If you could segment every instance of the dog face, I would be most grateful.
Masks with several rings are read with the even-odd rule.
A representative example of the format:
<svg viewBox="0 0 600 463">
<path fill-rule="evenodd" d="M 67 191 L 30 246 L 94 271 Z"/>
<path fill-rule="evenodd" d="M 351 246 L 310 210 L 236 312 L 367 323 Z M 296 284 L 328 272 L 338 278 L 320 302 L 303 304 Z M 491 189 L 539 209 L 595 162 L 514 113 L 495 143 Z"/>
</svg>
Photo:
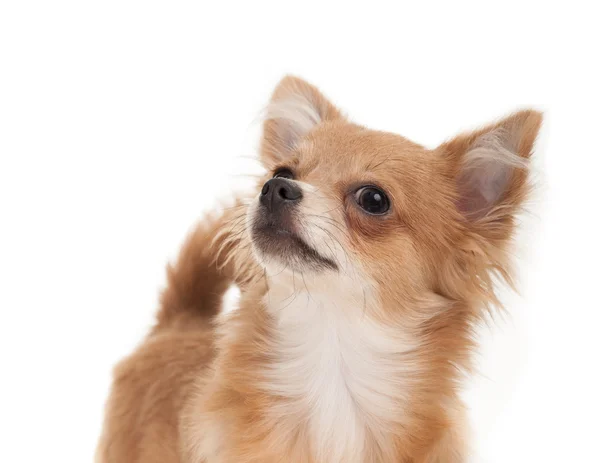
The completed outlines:
<svg viewBox="0 0 600 463">
<path fill-rule="evenodd" d="M 280 270 L 282 265 L 294 271 L 331 272 L 347 272 L 383 266 L 389 256 L 390 271 L 398 264 L 416 270 L 414 237 L 408 228 L 406 216 L 413 216 L 426 207 L 417 200 L 431 197 L 435 193 L 432 169 L 428 165 L 434 161 L 430 152 L 400 136 L 372 131 L 339 119 L 317 125 L 282 159 L 269 166 L 271 179 L 266 182 L 254 206 L 251 223 L 253 241 L 260 256 Z"/>
<path fill-rule="evenodd" d="M 418 293 L 426 290 L 445 293 L 450 298 L 457 292 L 483 295 L 489 290 L 491 273 L 504 270 L 504 251 L 512 233 L 514 217 L 527 193 L 527 163 L 541 120 L 540 113 L 524 110 L 474 133 L 462 135 L 434 149 L 427 149 L 398 135 L 370 130 L 350 122 L 312 86 L 297 78 L 287 77 L 277 87 L 268 110 L 261 147 L 262 160 L 270 175 L 248 212 L 248 228 L 258 260 L 271 272 L 325 273 L 355 276 L 385 292 Z"/>
</svg>

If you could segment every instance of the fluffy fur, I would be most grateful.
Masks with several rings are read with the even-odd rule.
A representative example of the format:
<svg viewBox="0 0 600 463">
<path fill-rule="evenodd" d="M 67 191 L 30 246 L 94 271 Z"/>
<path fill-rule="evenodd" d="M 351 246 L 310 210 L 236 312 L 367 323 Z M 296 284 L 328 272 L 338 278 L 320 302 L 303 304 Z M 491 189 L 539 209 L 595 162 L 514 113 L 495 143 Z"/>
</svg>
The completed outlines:
<svg viewBox="0 0 600 463">
<path fill-rule="evenodd" d="M 292 226 L 297 237 L 316 254 L 336 264 L 330 268 L 313 267 L 292 245 L 275 254 L 255 237 L 261 210 L 257 197 L 241 201 L 218 218 L 206 218 L 186 243 L 175 266 L 171 268 L 156 327 L 134 353 L 118 365 L 97 457 L 99 463 L 141 462 L 248 463 L 292 462 L 319 463 L 355 462 L 450 463 L 467 461 L 464 409 L 457 392 L 462 373 L 470 371 L 474 329 L 489 308 L 498 305 L 494 286 L 499 278 L 510 282 L 509 252 L 515 217 L 528 192 L 527 167 L 542 116 L 532 110 L 522 111 L 472 133 L 460 135 L 431 151 L 395 134 L 373 131 L 349 122 L 316 88 L 297 78 L 287 77 L 277 86 L 268 109 L 260 151 L 267 173 L 259 187 L 280 168 L 290 169 L 304 196 L 294 212 Z M 390 196 L 391 210 L 384 216 L 369 216 L 356 205 L 355 192 L 362 185 L 378 185 Z M 226 315 L 219 315 L 222 296 L 231 283 L 241 288 L 240 308 Z"/>
</svg>

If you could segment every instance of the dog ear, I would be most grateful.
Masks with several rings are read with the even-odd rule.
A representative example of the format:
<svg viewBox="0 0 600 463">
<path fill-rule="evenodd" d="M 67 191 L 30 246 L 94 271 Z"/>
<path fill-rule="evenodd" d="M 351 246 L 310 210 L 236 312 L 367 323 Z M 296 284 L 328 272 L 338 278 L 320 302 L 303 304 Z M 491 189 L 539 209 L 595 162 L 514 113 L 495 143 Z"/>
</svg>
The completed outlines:
<svg viewBox="0 0 600 463">
<path fill-rule="evenodd" d="M 280 82 L 275 89 L 266 111 L 260 150 L 263 162 L 268 165 L 272 165 L 284 162 L 286 158 L 303 137 L 307 134 L 316 126 L 324 122 L 342 118 L 340 111 L 322 95 L 317 88 L 299 78 L 292 76 L 286 76 Z"/>
<path fill-rule="evenodd" d="M 439 148 L 450 161 L 452 177 L 456 187 L 456 206 L 467 222 L 469 227 L 489 238 L 507 239 L 512 227 L 513 217 L 524 201 L 529 190 L 528 176 L 529 170 L 528 166 L 533 147 L 542 121 L 541 113 L 531 110 L 525 110 L 513 114 L 498 122 L 471 133 L 459 135 Z"/>
<path fill-rule="evenodd" d="M 484 303 L 488 308 L 492 305 L 501 306 L 496 293 L 496 276 L 513 287 L 511 265 L 510 240 L 513 234 L 516 215 L 521 209 L 530 189 L 529 172 L 529 162 L 543 116 L 534 110 L 525 110 L 513 114 L 500 121 L 473 132 L 460 135 L 438 147 L 449 168 L 448 177 L 454 189 L 453 196 L 461 225 L 459 229 L 460 238 L 452 243 L 451 251 L 454 258 L 447 259 L 442 269 L 440 283 L 444 291 L 454 298 L 474 298 Z"/>
</svg>

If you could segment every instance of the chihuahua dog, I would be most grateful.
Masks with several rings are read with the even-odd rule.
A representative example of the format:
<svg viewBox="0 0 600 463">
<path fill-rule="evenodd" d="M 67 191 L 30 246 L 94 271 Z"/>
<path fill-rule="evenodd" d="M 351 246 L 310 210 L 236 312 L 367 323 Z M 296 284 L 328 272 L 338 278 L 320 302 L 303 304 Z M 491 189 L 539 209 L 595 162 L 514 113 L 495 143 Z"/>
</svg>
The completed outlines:
<svg viewBox="0 0 600 463">
<path fill-rule="evenodd" d="M 474 132 L 462 134 L 431 150 L 398 135 L 372 130 L 351 122 L 313 86 L 293 76 L 280 81 L 267 108 L 259 157 L 269 174 L 259 182 L 256 196 L 203 221 L 187 241 L 176 264 L 170 268 L 155 327 L 136 351 L 117 366 L 97 456 L 98 463 L 339 463 L 459 463 L 469 458 L 465 411 L 458 388 L 465 372 L 470 372 L 475 328 L 489 310 L 499 305 L 495 290 L 499 278 L 512 284 L 509 257 L 516 216 L 529 192 L 528 163 L 543 116 L 534 110 L 523 110 Z M 220 313 L 222 296 L 232 283 L 241 289 L 238 310 Z"/>
</svg>

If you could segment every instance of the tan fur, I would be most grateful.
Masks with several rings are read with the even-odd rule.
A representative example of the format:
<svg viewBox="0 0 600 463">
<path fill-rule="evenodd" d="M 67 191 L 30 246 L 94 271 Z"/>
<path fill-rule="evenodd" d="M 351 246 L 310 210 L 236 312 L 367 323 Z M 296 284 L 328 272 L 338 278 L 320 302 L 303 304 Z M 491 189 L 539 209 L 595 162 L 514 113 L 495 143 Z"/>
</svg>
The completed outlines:
<svg viewBox="0 0 600 463">
<path fill-rule="evenodd" d="M 256 202 L 227 209 L 221 218 L 205 220 L 184 246 L 176 266 L 169 270 L 169 284 L 163 295 L 157 325 L 138 350 L 117 367 L 97 460 L 101 463 L 140 462 L 250 463 L 291 462 L 359 462 L 448 463 L 467 461 L 468 451 L 464 408 L 457 394 L 461 375 L 471 369 L 470 358 L 474 347 L 473 330 L 490 307 L 498 305 L 494 284 L 497 276 L 511 284 L 509 254 L 515 216 L 528 193 L 527 164 L 542 118 L 536 111 L 522 111 L 473 133 L 460 135 L 432 151 L 394 134 L 373 131 L 351 123 L 313 87 L 298 78 L 287 77 L 278 86 L 273 97 L 274 110 L 267 114 L 260 156 L 269 173 L 281 167 L 291 168 L 305 190 L 304 229 L 309 243 L 339 264 L 339 273 L 302 273 L 302 279 L 284 267 L 275 273 L 278 261 L 271 262 L 252 246 L 248 229 Z M 321 417 L 319 397 L 329 397 L 318 368 L 311 369 L 309 346 L 289 345 L 303 341 L 288 320 L 312 323 L 298 302 L 280 303 L 288 286 L 296 297 L 298 284 L 304 284 L 307 303 L 326 311 L 323 317 L 347 325 L 340 337 L 357 335 L 358 352 L 352 352 L 352 346 L 332 344 L 341 354 L 330 374 L 340 379 L 340 411 L 350 414 L 332 430 L 326 414 Z M 373 183 L 383 188 L 391 198 L 392 210 L 384 217 L 371 217 L 358 210 L 351 193 L 357 186 Z M 242 287 L 240 310 L 217 318 L 223 293 L 232 282 Z M 307 383 L 314 400 L 302 394 L 303 375 L 291 382 L 281 381 L 294 365 L 310 369 L 316 380 Z"/>
</svg>

